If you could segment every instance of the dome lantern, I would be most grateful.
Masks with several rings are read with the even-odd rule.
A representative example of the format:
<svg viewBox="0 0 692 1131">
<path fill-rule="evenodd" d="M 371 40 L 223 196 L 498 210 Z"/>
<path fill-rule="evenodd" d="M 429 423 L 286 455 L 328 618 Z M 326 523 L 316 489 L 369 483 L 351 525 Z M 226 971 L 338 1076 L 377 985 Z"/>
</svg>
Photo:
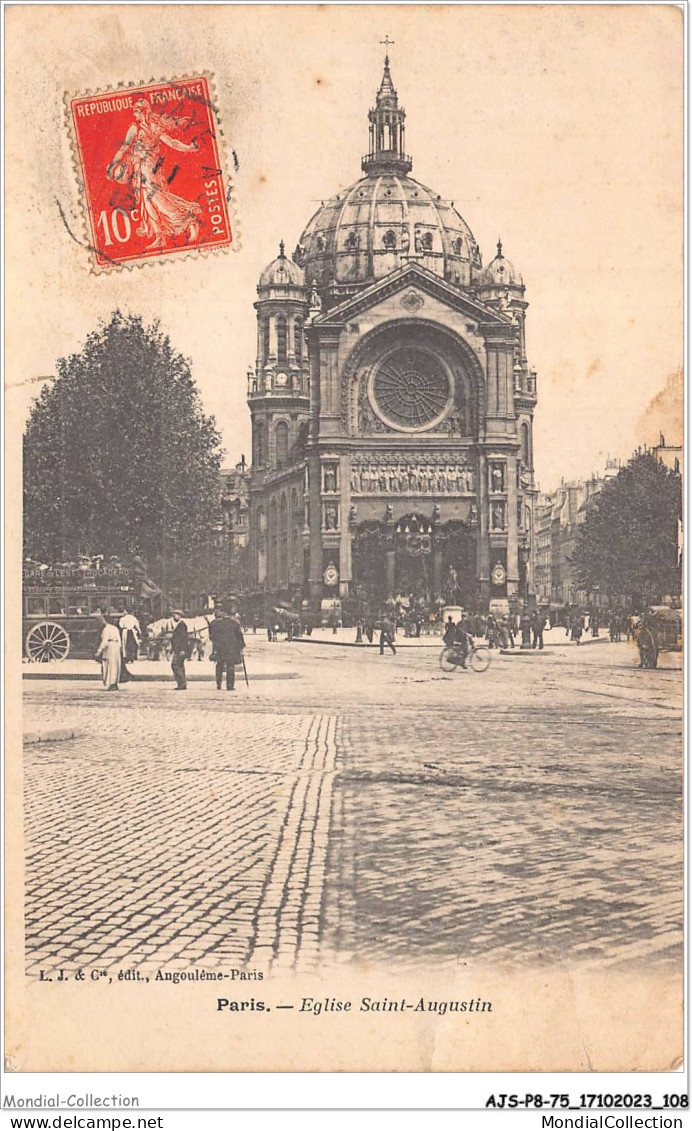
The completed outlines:
<svg viewBox="0 0 692 1131">
<path fill-rule="evenodd" d="M 398 99 L 389 68 L 389 56 L 385 55 L 383 76 L 376 98 L 376 106 L 369 111 L 369 152 L 362 160 L 362 169 L 367 174 L 395 173 L 404 174 L 408 173 L 412 167 L 412 160 L 405 152 L 405 111 L 398 106 Z"/>
</svg>

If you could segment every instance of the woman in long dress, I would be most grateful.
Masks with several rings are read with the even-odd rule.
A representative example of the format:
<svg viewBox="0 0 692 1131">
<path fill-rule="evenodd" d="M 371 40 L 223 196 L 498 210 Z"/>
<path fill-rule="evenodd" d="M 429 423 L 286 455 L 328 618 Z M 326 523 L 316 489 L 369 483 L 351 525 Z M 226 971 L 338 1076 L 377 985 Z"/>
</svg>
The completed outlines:
<svg viewBox="0 0 692 1131">
<path fill-rule="evenodd" d="M 197 152 L 198 147 L 195 141 L 188 143 L 172 136 L 167 130 L 188 126 L 189 119 L 176 121 L 173 116 L 155 114 L 145 99 L 138 99 L 133 106 L 134 123 L 130 127 L 124 141 L 107 169 L 107 177 L 118 182 L 129 184 L 139 207 L 141 224 L 137 229 L 137 235 L 154 237 L 149 247 L 157 248 L 164 247 L 170 238 L 187 232 L 188 242 L 194 242 L 198 237 L 201 206 L 194 201 L 186 200 L 170 191 L 169 173 L 164 146 L 183 153 Z"/>
<path fill-rule="evenodd" d="M 118 628 L 114 625 L 107 622 L 105 618 L 101 617 L 102 632 L 98 648 L 95 654 L 95 658 L 101 661 L 103 683 L 106 691 L 119 690 L 119 683 L 121 668 L 121 640 Z"/>
</svg>

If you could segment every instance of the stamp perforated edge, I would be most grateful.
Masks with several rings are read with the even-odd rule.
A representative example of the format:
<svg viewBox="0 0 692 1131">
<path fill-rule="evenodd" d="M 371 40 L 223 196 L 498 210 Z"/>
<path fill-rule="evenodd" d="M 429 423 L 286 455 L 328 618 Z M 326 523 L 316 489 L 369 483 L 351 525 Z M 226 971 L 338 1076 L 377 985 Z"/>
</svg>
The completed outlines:
<svg viewBox="0 0 692 1131">
<path fill-rule="evenodd" d="M 97 90 L 65 91 L 63 97 L 64 120 L 70 145 L 70 162 L 76 196 L 79 202 L 78 214 L 81 222 L 80 239 L 70 228 L 58 199 L 56 204 L 70 235 L 88 251 L 90 272 L 95 275 L 110 274 L 115 270 L 143 269 L 153 265 L 238 252 L 242 245 L 242 231 L 237 212 L 235 182 L 231 173 L 231 162 L 220 113 L 214 73 L 201 69 L 189 74 L 159 79 L 131 81 L 107 85 Z M 225 198 L 232 241 L 225 245 L 179 248 L 140 260 L 114 261 L 108 266 L 103 266 L 97 262 L 90 234 L 88 208 L 85 197 L 85 188 L 71 108 L 71 104 L 75 99 L 101 97 L 153 85 L 173 85 L 189 82 L 201 77 L 205 78 L 209 86 L 211 109 L 215 124 L 215 134 L 220 166 L 226 189 Z"/>
</svg>

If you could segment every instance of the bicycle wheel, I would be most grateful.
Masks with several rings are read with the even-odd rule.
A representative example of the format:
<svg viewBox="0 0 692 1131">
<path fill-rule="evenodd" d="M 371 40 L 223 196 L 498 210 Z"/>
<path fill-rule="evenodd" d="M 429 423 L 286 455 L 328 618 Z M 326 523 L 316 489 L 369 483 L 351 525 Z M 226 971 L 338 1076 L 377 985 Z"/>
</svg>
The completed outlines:
<svg viewBox="0 0 692 1131">
<path fill-rule="evenodd" d="M 458 663 L 454 649 L 450 647 L 445 647 L 440 654 L 439 661 L 440 666 L 443 671 L 449 673 L 458 669 Z"/>
<path fill-rule="evenodd" d="M 474 672 L 483 672 L 487 670 L 490 665 L 492 657 L 490 649 L 487 646 L 481 645 L 474 648 L 471 652 L 469 660 L 470 666 Z"/>
</svg>

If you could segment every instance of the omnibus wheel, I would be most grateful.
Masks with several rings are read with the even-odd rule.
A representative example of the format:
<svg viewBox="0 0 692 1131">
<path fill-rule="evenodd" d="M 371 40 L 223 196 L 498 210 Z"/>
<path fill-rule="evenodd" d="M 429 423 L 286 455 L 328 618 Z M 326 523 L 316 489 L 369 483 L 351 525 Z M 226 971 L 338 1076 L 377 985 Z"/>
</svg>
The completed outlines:
<svg viewBox="0 0 692 1131">
<path fill-rule="evenodd" d="M 31 662 L 63 661 L 69 653 L 70 647 L 70 639 L 68 633 L 60 624 L 50 621 L 45 621 L 32 626 L 25 639 L 25 647 L 26 653 Z"/>
<path fill-rule="evenodd" d="M 483 672 L 487 670 L 490 665 L 492 657 L 490 649 L 484 645 L 480 645 L 473 650 L 470 657 L 470 666 L 474 672 Z"/>
<path fill-rule="evenodd" d="M 453 672 L 458 669 L 459 665 L 456 659 L 454 658 L 456 654 L 453 648 L 445 647 L 442 651 L 439 658 L 439 664 L 442 670 L 448 673 Z"/>
</svg>

